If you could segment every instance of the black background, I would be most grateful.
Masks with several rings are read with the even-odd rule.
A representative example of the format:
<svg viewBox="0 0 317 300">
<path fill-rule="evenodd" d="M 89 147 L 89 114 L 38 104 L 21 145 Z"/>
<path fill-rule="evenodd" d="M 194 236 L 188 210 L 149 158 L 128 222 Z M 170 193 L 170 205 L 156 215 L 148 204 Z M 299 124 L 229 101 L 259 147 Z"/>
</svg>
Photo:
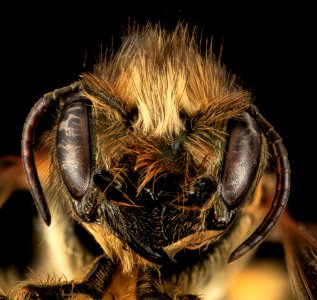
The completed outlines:
<svg viewBox="0 0 317 300">
<path fill-rule="evenodd" d="M 201 30 L 206 38 L 213 38 L 216 49 L 223 43 L 223 60 L 229 71 L 237 74 L 255 97 L 255 103 L 262 113 L 280 134 L 288 151 L 292 170 L 292 184 L 290 200 L 290 210 L 295 218 L 316 221 L 315 198 L 316 159 L 315 154 L 315 132 L 316 48 L 316 35 L 314 9 L 304 2 L 284 5 L 271 4 L 267 2 L 251 4 L 214 1 L 204 2 L 197 1 L 151 2 L 144 3 L 132 1 L 127 4 L 120 1 L 90 1 L 59 4 L 55 1 L 45 1 L 34 3 L 27 1 L 19 3 L 11 2 L 1 9 L 0 27 L 1 39 L 1 57 L 0 154 L 19 154 L 22 127 L 28 112 L 34 103 L 45 93 L 66 85 L 78 79 L 78 75 L 87 68 L 91 68 L 100 50 L 111 46 L 113 39 L 115 47 L 120 41 L 121 35 L 129 22 L 135 21 L 141 24 L 146 24 L 148 20 L 160 23 L 168 28 L 173 28 L 179 20 L 189 23 L 191 27 L 195 26 L 200 34 Z"/>
</svg>

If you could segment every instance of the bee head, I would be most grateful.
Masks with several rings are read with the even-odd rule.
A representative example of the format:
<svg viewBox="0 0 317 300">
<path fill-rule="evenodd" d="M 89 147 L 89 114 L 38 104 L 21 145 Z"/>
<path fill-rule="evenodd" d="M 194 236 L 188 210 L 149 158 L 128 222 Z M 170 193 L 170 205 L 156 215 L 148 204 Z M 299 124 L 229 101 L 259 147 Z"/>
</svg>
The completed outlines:
<svg viewBox="0 0 317 300">
<path fill-rule="evenodd" d="M 234 252 L 230 259 L 235 259 L 257 245 L 272 228 L 281 214 L 287 202 L 289 190 L 289 168 L 286 151 L 278 135 L 271 126 L 250 103 L 250 95 L 238 87 L 214 56 L 202 57 L 197 51 L 194 39 L 188 37 L 186 29 L 179 28 L 172 36 L 163 31 L 150 29 L 126 39 L 118 55 L 98 65 L 93 73 L 83 74 L 80 82 L 47 94 L 34 105 L 25 123 L 22 140 L 22 154 L 24 165 L 32 193 L 40 213 L 46 223 L 50 224 L 50 215 L 38 177 L 33 154 L 33 136 L 38 121 L 49 106 L 58 105 L 62 107 L 57 120 L 54 164 L 57 175 L 68 194 L 73 210 L 79 221 L 98 224 L 106 227 L 125 244 L 147 260 L 160 264 L 169 259 L 163 248 L 183 238 L 201 231 L 228 229 L 238 215 L 251 198 L 267 163 L 267 149 L 272 153 L 277 167 L 278 189 L 270 211 L 255 233 Z"/>
</svg>

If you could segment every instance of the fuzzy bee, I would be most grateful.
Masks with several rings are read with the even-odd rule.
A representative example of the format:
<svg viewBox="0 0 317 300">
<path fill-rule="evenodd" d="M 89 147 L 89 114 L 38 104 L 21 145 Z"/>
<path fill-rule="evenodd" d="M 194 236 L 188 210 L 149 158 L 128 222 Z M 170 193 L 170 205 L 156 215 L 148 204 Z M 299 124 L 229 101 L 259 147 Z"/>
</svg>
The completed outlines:
<svg viewBox="0 0 317 300">
<path fill-rule="evenodd" d="M 75 278 L 60 278 L 52 280 L 28 282 L 15 288 L 12 298 L 20 299 L 215 299 L 227 280 L 246 260 L 273 229 L 286 207 L 290 189 L 290 168 L 287 155 L 280 136 L 254 106 L 251 94 L 238 85 L 236 78 L 229 74 L 210 49 L 203 55 L 186 26 L 179 25 L 172 33 L 154 25 L 149 25 L 144 28 L 133 28 L 124 39 L 119 50 L 96 65 L 93 71 L 83 73 L 77 82 L 44 95 L 31 109 L 24 126 L 22 140 L 22 160 L 29 187 L 40 215 L 48 226 L 54 220 L 62 226 L 57 238 L 66 240 L 70 247 L 88 253 L 69 231 L 74 221 L 90 232 L 102 249 L 102 254 L 95 258 L 89 255 L 90 270 L 83 271 L 84 260 L 76 267 L 83 273 Z M 275 191 L 269 202 L 265 200 L 265 174 L 273 170 L 276 175 Z M 38 129 L 47 119 L 51 127 L 38 133 Z M 72 251 L 67 260 L 74 260 L 75 255 Z M 58 253 L 57 244 L 51 247 Z"/>
</svg>

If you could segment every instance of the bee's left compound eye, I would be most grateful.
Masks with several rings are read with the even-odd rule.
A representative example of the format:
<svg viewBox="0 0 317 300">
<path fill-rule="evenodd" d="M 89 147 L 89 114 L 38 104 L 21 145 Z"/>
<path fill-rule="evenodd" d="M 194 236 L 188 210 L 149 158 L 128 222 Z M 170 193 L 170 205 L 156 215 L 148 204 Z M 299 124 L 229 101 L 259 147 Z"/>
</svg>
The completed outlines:
<svg viewBox="0 0 317 300">
<path fill-rule="evenodd" d="M 91 177 L 92 160 L 91 155 L 90 127 L 89 108 L 86 100 L 76 94 L 71 97 L 67 100 L 60 117 L 57 132 L 57 154 L 60 168 L 63 180 L 69 192 L 74 199 L 79 200 L 84 196 L 88 189 Z"/>
<path fill-rule="evenodd" d="M 247 195 L 251 190 L 251 195 L 255 187 L 254 183 L 255 183 L 259 166 L 262 148 L 261 128 L 253 118 L 247 113 L 242 114 L 242 120 L 236 121 L 233 120 L 229 126 L 230 134 L 227 145 L 226 153 L 223 170 L 221 192 L 223 199 L 227 205 L 235 207 L 240 205 L 247 200 Z"/>
</svg>

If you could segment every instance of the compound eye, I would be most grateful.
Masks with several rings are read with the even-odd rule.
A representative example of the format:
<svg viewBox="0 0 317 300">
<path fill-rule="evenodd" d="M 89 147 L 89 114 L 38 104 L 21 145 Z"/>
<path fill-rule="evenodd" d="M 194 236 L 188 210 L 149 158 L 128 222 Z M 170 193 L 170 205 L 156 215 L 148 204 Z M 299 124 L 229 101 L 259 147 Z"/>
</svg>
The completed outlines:
<svg viewBox="0 0 317 300">
<path fill-rule="evenodd" d="M 257 122 L 247 113 L 243 113 L 242 120 L 233 120 L 228 125 L 230 133 L 227 145 L 223 169 L 222 178 L 221 192 L 223 199 L 228 206 L 237 206 L 243 201 L 247 200 L 246 196 L 254 190 L 257 173 L 259 168 L 262 148 L 262 132 Z"/>
<path fill-rule="evenodd" d="M 79 200 L 84 196 L 88 189 L 91 177 L 92 160 L 91 155 L 90 121 L 89 108 L 86 101 L 77 95 L 70 99 L 69 104 L 66 103 L 61 113 L 57 130 L 57 155 L 62 177 L 69 192 L 74 199 Z"/>
</svg>

